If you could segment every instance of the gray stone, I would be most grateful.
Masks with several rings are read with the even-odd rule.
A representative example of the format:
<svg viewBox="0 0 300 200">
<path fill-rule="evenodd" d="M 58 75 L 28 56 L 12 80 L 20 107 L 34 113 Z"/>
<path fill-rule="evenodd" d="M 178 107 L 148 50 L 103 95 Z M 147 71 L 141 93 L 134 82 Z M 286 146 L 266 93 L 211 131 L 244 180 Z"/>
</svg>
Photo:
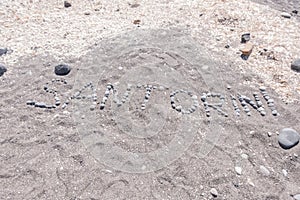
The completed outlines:
<svg viewBox="0 0 300 200">
<path fill-rule="evenodd" d="M 265 176 L 269 176 L 270 174 L 269 170 L 265 167 L 264 166 L 260 166 L 260 170 L 261 174 L 263 174 Z"/>
<path fill-rule="evenodd" d="M 273 110 L 272 113 L 274 116 L 277 116 L 278 114 L 277 110 Z"/>
<path fill-rule="evenodd" d="M 25 103 L 28 105 L 35 105 L 35 101 L 31 100 L 29 100 Z"/>
<path fill-rule="evenodd" d="M 68 65 L 64 64 L 60 64 L 60 65 L 55 66 L 55 70 L 54 71 L 56 75 L 64 76 L 65 75 L 69 74 L 70 70 L 71 72 L 71 67 Z"/>
<path fill-rule="evenodd" d="M 266 91 L 266 87 L 262 86 L 258 89 L 260 89 L 260 91 L 263 91 L 261 92 Z"/>
<path fill-rule="evenodd" d="M 7 69 L 4 65 L 0 64 L 0 78 L 7 70 Z"/>
<path fill-rule="evenodd" d="M 100 105 L 100 110 L 103 110 L 105 106 L 104 102 L 103 104 L 102 102 Z"/>
<path fill-rule="evenodd" d="M 265 111 L 261 111 L 260 113 L 263 117 L 264 115 L 265 117 L 266 113 Z"/>
<path fill-rule="evenodd" d="M 278 138 L 279 145 L 284 149 L 289 149 L 295 146 L 299 143 L 300 136 L 298 132 L 293 129 L 289 128 L 285 128 L 280 131 Z"/>
<path fill-rule="evenodd" d="M 241 43 L 245 43 L 249 41 L 250 39 L 250 33 L 246 33 L 242 35 L 241 38 Z"/>
<path fill-rule="evenodd" d="M 213 197 L 217 197 L 218 195 L 218 191 L 214 188 L 213 187 L 210 191 L 210 192 Z"/>
<path fill-rule="evenodd" d="M 236 165 L 235 170 L 238 175 L 241 175 L 242 173 L 242 168 L 237 166 Z"/>
<path fill-rule="evenodd" d="M 46 108 L 46 104 L 42 102 L 36 102 L 35 105 L 35 107 L 44 108 Z"/>
<path fill-rule="evenodd" d="M 176 106 L 176 111 L 181 112 L 182 108 L 182 106 Z"/>
<path fill-rule="evenodd" d="M 286 12 L 282 12 L 281 15 L 282 17 L 287 18 L 291 18 L 291 14 L 290 14 Z"/>
<path fill-rule="evenodd" d="M 296 59 L 291 65 L 291 69 L 295 71 L 300 72 L 300 59 Z"/>
<path fill-rule="evenodd" d="M 67 2 L 69 1 L 64 1 L 64 7 L 67 8 L 71 7 L 72 6 L 71 3 Z"/>
<path fill-rule="evenodd" d="M 8 49 L 6 48 L 0 48 L 0 56 L 5 55 L 8 51 Z"/>
<path fill-rule="evenodd" d="M 287 170 L 283 169 L 282 168 L 282 172 L 285 177 L 287 177 L 288 173 Z"/>
<path fill-rule="evenodd" d="M 297 195 L 293 195 L 293 198 L 296 200 L 300 200 L 300 194 L 295 194 Z"/>
</svg>

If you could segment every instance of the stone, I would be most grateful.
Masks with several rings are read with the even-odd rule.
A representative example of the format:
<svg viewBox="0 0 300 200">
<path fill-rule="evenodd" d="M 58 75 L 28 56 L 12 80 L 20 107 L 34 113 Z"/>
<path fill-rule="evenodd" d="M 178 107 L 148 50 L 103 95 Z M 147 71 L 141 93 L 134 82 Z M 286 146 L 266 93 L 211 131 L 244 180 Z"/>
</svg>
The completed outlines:
<svg viewBox="0 0 300 200">
<path fill-rule="evenodd" d="M 70 2 L 66 1 L 64 1 L 64 7 L 67 8 L 71 7 L 72 6 Z"/>
<path fill-rule="evenodd" d="M 241 175 L 242 173 L 242 168 L 237 166 L 236 165 L 235 170 L 238 175 Z"/>
<path fill-rule="evenodd" d="M 278 138 L 279 145 L 284 149 L 289 149 L 295 146 L 299 143 L 300 137 L 299 133 L 293 129 L 289 128 L 285 128 L 280 131 Z"/>
<path fill-rule="evenodd" d="M 4 65 L 0 64 L 0 76 L 2 76 L 7 70 L 7 69 Z"/>
<path fill-rule="evenodd" d="M 296 59 L 291 65 L 291 69 L 297 72 L 300 72 L 300 59 Z"/>
<path fill-rule="evenodd" d="M 6 48 L 0 48 L 0 56 L 5 55 L 8 51 L 8 49 Z"/>
<path fill-rule="evenodd" d="M 260 168 L 260 173 L 264 175 L 265 176 L 269 176 L 270 175 L 270 171 L 265 167 L 261 165 Z"/>
<path fill-rule="evenodd" d="M 290 14 L 286 12 L 282 12 L 281 15 L 282 17 L 287 18 L 291 18 L 291 14 Z"/>
<path fill-rule="evenodd" d="M 182 108 L 182 106 L 177 106 L 175 107 L 176 111 L 181 112 Z"/>
<path fill-rule="evenodd" d="M 213 187 L 210 191 L 210 192 L 213 197 L 217 197 L 218 195 L 218 191 L 214 188 Z"/>
<path fill-rule="evenodd" d="M 46 104 L 42 102 L 36 102 L 35 105 L 35 107 L 44 108 L 46 108 Z"/>
<path fill-rule="evenodd" d="M 64 64 L 60 64 L 60 65 L 55 66 L 55 70 L 54 71 L 56 75 L 64 76 L 65 75 L 69 74 L 70 70 L 71 72 L 71 67 L 68 65 Z"/>
<path fill-rule="evenodd" d="M 272 115 L 277 116 L 278 115 L 278 111 L 276 110 L 272 110 Z"/>
<path fill-rule="evenodd" d="M 267 134 L 269 138 L 270 137 L 272 136 L 272 132 L 268 132 Z"/>
<path fill-rule="evenodd" d="M 242 49 L 239 51 L 241 51 L 243 55 L 248 56 L 251 54 L 254 47 L 255 46 L 251 43 L 249 42 L 247 43 L 246 43 Z"/>
<path fill-rule="evenodd" d="M 241 157 L 244 159 L 248 159 L 248 155 L 243 153 L 242 155 L 241 153 Z"/>
<path fill-rule="evenodd" d="M 282 168 L 282 172 L 285 177 L 287 177 L 288 173 L 287 170 L 283 169 Z"/>
<path fill-rule="evenodd" d="M 25 103 L 28 105 L 35 105 L 35 101 L 31 100 L 29 100 Z"/>
<path fill-rule="evenodd" d="M 260 88 L 259 86 L 259 90 L 263 92 L 264 91 L 266 91 L 266 87 L 265 86 L 261 86 Z"/>
<path fill-rule="evenodd" d="M 249 41 L 250 39 L 250 33 L 246 33 L 242 35 L 241 38 L 241 43 L 245 43 Z"/>
<path fill-rule="evenodd" d="M 297 195 L 293 195 L 293 198 L 296 200 L 300 200 L 300 194 L 295 194 Z"/>
</svg>

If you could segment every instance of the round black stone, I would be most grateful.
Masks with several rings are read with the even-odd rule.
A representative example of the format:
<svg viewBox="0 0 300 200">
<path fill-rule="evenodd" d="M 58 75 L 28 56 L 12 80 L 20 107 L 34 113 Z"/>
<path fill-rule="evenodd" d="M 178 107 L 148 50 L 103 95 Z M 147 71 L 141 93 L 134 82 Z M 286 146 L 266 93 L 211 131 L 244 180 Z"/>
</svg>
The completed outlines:
<svg viewBox="0 0 300 200">
<path fill-rule="evenodd" d="M 71 71 L 71 67 L 65 64 L 61 64 L 56 66 L 55 65 L 55 69 L 54 71 L 56 75 L 58 75 L 62 76 L 66 75 Z"/>
</svg>

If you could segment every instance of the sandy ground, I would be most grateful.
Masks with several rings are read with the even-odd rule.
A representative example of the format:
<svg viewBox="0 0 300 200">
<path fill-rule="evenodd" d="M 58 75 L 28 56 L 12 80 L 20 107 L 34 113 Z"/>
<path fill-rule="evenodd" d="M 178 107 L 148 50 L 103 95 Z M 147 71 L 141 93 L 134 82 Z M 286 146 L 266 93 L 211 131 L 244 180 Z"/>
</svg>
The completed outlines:
<svg viewBox="0 0 300 200">
<path fill-rule="evenodd" d="M 72 7 L 64 8 L 63 1 L 0 1 L 0 30 L 1 46 L 13 49 L 11 53 L 0 57 L 0 62 L 9 69 L 0 79 L 0 114 L 1 146 L 0 193 L 1 199 L 175 199 L 276 199 L 293 200 L 292 195 L 300 193 L 300 178 L 299 145 L 289 150 L 283 150 L 277 143 L 277 133 L 281 128 L 291 127 L 300 132 L 299 119 L 300 74 L 290 70 L 290 63 L 299 56 L 300 42 L 299 28 L 300 22 L 297 16 L 287 19 L 280 16 L 282 11 L 290 11 L 295 7 L 292 1 L 288 4 L 260 4 L 250 1 L 164 1 L 71 1 Z M 194 155 L 201 142 L 196 140 L 180 158 L 157 171 L 146 173 L 126 173 L 105 164 L 82 142 L 82 132 L 73 116 L 76 107 L 70 106 L 65 109 L 58 108 L 48 111 L 27 106 L 26 101 L 33 98 L 39 101 L 47 101 L 53 97 L 43 91 L 43 86 L 54 78 L 58 78 L 53 72 L 54 66 L 60 63 L 72 65 L 72 72 L 64 78 L 69 82 L 65 85 L 55 85 L 64 101 L 83 83 L 78 78 L 86 68 L 100 66 L 106 67 L 109 72 L 97 85 L 99 95 L 103 94 L 105 82 L 117 82 L 138 63 L 143 52 L 137 53 L 130 44 L 134 43 L 135 30 L 156 30 L 161 29 L 180 30 L 180 34 L 190 35 L 194 41 L 186 40 L 191 47 L 200 46 L 192 54 L 184 53 L 184 45 L 172 41 L 169 46 L 155 36 L 141 34 L 135 45 L 143 49 L 143 39 L 161 49 L 171 51 L 174 43 L 178 57 L 172 57 L 167 64 L 188 62 L 193 67 L 175 69 L 187 80 L 186 84 L 199 88 L 221 90 L 229 98 L 231 93 L 241 93 L 250 96 L 261 85 L 267 86 L 270 96 L 275 100 L 280 116 L 276 117 L 269 115 L 262 117 L 255 113 L 250 117 L 242 115 L 239 119 L 232 114 L 227 118 L 222 119 L 223 130 L 215 142 L 214 147 L 207 156 L 200 158 Z M 228 91 L 224 88 L 213 88 L 214 81 L 202 75 L 193 75 L 197 54 L 208 56 L 216 68 L 223 86 L 231 85 L 232 90 Z M 247 61 L 240 58 L 240 35 L 250 31 L 254 50 Z M 128 136 L 115 140 L 124 149 L 130 151 L 145 151 L 139 142 L 131 140 Z M 166 55 L 149 49 L 148 54 L 158 59 L 167 59 Z M 203 126 L 197 127 L 208 135 L 214 129 Z M 163 142 L 171 140 L 173 131 L 167 131 L 167 136 L 163 136 Z M 108 119 L 103 120 L 113 132 L 115 126 Z M 124 69 L 115 68 L 119 60 L 126 63 Z M 210 193 L 211 188 L 216 188 L 219 194 L 214 198 Z M 238 175 L 235 170 L 235 166 L 242 167 L 242 174 Z M 260 166 L 267 167 L 269 174 L 264 173 Z M 152 144 L 161 141 L 153 140 L 148 150 L 156 146 Z M 140 24 L 133 24 L 134 20 L 140 20 Z M 286 177 L 283 173 L 283 169 L 289 173 Z M 209 123 L 206 118 L 200 123 Z M 144 59 L 150 63 L 152 57 Z M 196 137 L 202 137 L 198 130 Z M 180 37 L 175 33 L 172 38 Z M 228 112 L 232 112 L 228 103 Z"/>
</svg>

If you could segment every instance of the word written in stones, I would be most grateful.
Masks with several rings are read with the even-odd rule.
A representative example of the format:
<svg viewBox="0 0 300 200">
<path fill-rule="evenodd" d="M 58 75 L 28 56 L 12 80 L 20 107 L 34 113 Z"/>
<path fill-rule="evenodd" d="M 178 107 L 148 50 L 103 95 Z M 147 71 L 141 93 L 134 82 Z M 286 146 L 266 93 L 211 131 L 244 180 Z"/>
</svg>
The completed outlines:
<svg viewBox="0 0 300 200">
<path fill-rule="evenodd" d="M 150 102 L 152 92 L 170 91 L 170 107 L 180 113 L 185 114 L 191 114 L 197 110 L 200 104 L 199 103 L 197 95 L 193 94 L 193 92 L 181 89 L 172 89 L 159 85 L 144 84 L 146 85 L 138 84 L 136 85 L 128 84 L 126 90 L 120 99 L 116 88 L 112 83 L 108 83 L 101 101 L 99 102 L 96 90 L 93 84 L 91 82 L 84 85 L 82 88 L 77 91 L 62 104 L 56 90 L 51 89 L 47 83 L 44 87 L 45 92 L 53 94 L 55 104 L 48 104 L 31 100 L 27 101 L 27 105 L 28 105 L 40 108 L 53 109 L 58 107 L 61 105 L 62 109 L 66 108 L 70 101 L 78 99 L 82 99 L 91 100 L 92 104 L 90 109 L 94 111 L 99 103 L 99 110 L 104 110 L 106 106 L 107 101 L 112 94 L 113 96 L 113 102 L 119 107 L 128 102 L 132 90 L 145 90 L 145 95 L 140 107 L 142 111 L 146 109 L 146 105 Z M 257 91 L 253 93 L 253 99 L 247 96 L 239 94 L 235 96 L 231 94 L 230 95 L 231 102 L 236 116 L 241 116 L 241 108 L 247 116 L 251 116 L 251 109 L 256 111 L 262 116 L 266 116 L 267 112 L 262 99 L 259 97 L 262 96 L 273 116 L 278 116 L 279 114 L 276 109 L 274 99 L 271 98 L 267 92 L 265 87 L 259 87 L 260 95 Z M 230 115 L 224 111 L 225 95 L 219 93 L 209 92 L 203 92 L 200 98 L 207 117 L 211 117 L 211 111 L 215 111 L 220 115 L 227 117 Z M 188 107 L 180 105 L 180 100 L 177 96 L 178 94 L 185 95 L 191 100 L 191 105 Z M 60 83 L 67 84 L 66 80 L 53 79 L 51 83 Z M 83 95 L 83 91 L 90 88 L 90 95 Z"/>
</svg>

